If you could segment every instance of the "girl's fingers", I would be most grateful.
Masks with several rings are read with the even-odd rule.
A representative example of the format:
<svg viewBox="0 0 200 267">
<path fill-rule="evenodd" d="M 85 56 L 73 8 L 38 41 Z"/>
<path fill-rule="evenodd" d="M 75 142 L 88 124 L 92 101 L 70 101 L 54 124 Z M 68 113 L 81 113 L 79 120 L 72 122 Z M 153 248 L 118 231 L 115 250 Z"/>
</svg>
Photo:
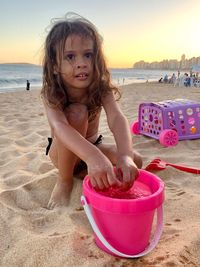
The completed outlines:
<svg viewBox="0 0 200 267">
<path fill-rule="evenodd" d="M 121 168 L 117 168 L 116 171 L 116 178 L 120 181 L 122 182 L 123 180 L 123 174 Z"/>
<path fill-rule="evenodd" d="M 123 175 L 122 171 L 118 172 L 118 175 L 115 175 L 115 173 L 113 169 L 111 167 L 107 172 L 99 174 L 96 176 L 92 176 L 91 183 L 93 187 L 98 189 L 101 190 L 108 188 L 112 186 L 121 187 L 123 182 Z M 128 179 L 127 183 L 129 181 Z"/>
<path fill-rule="evenodd" d="M 93 176 L 91 180 L 91 183 L 93 187 L 99 190 L 103 190 L 110 187 L 111 186 L 117 187 L 121 187 L 125 190 L 127 190 L 132 186 L 134 181 L 137 177 L 139 174 L 139 172 L 137 168 L 119 168 L 118 170 L 117 168 L 116 176 L 114 170 L 110 170 L 100 176 L 99 175 L 96 177 Z"/>
<path fill-rule="evenodd" d="M 108 172 L 107 174 L 107 178 L 110 186 L 115 186 L 120 187 L 122 184 L 116 177 L 114 172 Z"/>
<path fill-rule="evenodd" d="M 130 170 L 126 168 L 126 169 L 123 170 L 123 181 L 124 183 L 128 183 L 129 184 L 131 180 L 132 179 Z"/>
<path fill-rule="evenodd" d="M 109 188 L 110 187 L 107 177 L 103 177 L 105 178 L 103 179 L 102 180 L 104 184 L 104 187 L 107 188 Z"/>
<path fill-rule="evenodd" d="M 126 190 L 130 188 L 133 184 L 135 180 L 139 173 L 138 169 L 133 168 L 129 169 L 130 168 L 126 169 L 123 172 L 123 188 Z"/>
<path fill-rule="evenodd" d="M 90 181 L 93 188 L 97 187 L 97 184 L 94 178 L 92 177 L 90 177 Z"/>
<path fill-rule="evenodd" d="M 105 187 L 102 177 L 98 178 L 100 177 L 96 178 L 95 178 L 97 185 L 97 189 L 102 190 L 105 188 Z"/>
<path fill-rule="evenodd" d="M 97 189 L 102 190 L 106 188 L 110 188 L 108 187 L 110 186 L 108 181 L 105 175 L 103 177 L 103 175 L 99 178 L 100 177 L 89 176 L 90 178 L 90 180 L 92 187 Z"/>
</svg>

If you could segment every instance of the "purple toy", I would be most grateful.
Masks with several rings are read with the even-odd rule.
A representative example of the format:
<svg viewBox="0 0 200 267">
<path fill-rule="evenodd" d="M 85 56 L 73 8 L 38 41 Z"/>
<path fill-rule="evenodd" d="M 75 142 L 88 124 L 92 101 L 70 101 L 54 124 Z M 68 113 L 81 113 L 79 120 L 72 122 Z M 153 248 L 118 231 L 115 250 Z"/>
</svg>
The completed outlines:
<svg viewBox="0 0 200 267">
<path fill-rule="evenodd" d="M 139 109 L 139 114 L 138 121 L 133 122 L 131 126 L 131 130 L 133 134 L 142 134 L 159 140 L 162 145 L 167 147 L 177 145 L 179 140 L 188 139 L 193 139 L 200 138 L 200 103 L 191 100 L 185 99 L 177 99 L 173 100 L 168 100 L 159 102 L 145 103 L 140 104 Z"/>
</svg>

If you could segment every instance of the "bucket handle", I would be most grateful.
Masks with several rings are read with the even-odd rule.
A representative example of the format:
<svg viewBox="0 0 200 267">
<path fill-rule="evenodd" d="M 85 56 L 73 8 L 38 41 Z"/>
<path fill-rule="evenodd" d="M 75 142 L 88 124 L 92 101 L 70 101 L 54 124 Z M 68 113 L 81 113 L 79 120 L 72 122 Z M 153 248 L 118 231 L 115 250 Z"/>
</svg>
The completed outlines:
<svg viewBox="0 0 200 267">
<path fill-rule="evenodd" d="M 157 221 L 156 228 L 153 239 L 152 239 L 150 243 L 145 249 L 145 250 L 140 253 L 134 255 L 130 255 L 122 253 L 117 250 L 109 244 L 100 231 L 92 215 L 91 211 L 90 206 L 87 202 L 86 198 L 82 194 L 81 198 L 81 202 L 83 206 L 85 212 L 90 223 L 92 228 L 96 235 L 105 247 L 111 252 L 121 257 L 132 258 L 136 258 L 141 257 L 147 254 L 153 250 L 156 246 L 157 245 L 162 233 L 163 227 L 163 207 L 161 204 L 157 209 Z"/>
</svg>

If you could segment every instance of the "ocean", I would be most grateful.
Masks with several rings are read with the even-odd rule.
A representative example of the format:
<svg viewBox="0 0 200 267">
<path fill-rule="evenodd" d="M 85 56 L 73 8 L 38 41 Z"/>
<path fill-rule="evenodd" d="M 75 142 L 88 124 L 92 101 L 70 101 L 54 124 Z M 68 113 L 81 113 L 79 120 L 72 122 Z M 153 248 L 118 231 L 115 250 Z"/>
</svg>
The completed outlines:
<svg viewBox="0 0 200 267">
<path fill-rule="evenodd" d="M 27 89 L 26 88 L 26 83 L 28 79 L 32 88 L 34 88 L 42 85 L 42 67 L 40 66 L 29 64 L 0 64 L 0 93 L 7 92 L 23 90 Z"/>
<path fill-rule="evenodd" d="M 30 84 L 30 90 L 36 88 L 41 87 L 42 83 L 42 67 L 37 65 L 28 64 L 24 64 L 20 63 L 21 64 L 0 64 L 0 93 L 15 91 L 24 90 L 26 89 L 26 81 L 29 80 Z M 118 69 L 110 69 L 111 74 L 113 83 L 117 85 L 124 85 L 132 83 L 144 82 L 149 81 L 157 81 L 166 74 L 167 74 L 170 78 L 174 71 L 160 70 L 152 70 L 128 68 L 122 68 Z"/>
</svg>

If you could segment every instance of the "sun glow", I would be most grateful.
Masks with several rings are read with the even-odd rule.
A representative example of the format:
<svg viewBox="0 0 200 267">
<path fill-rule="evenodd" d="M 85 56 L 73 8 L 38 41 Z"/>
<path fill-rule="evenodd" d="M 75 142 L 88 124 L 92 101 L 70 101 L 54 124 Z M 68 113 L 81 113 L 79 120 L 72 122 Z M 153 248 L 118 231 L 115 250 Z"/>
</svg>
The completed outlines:
<svg viewBox="0 0 200 267">
<path fill-rule="evenodd" d="M 109 4 L 102 1 L 99 5 L 103 7 L 105 5 L 108 7 L 103 14 L 97 10 L 95 5 L 95 12 L 88 5 L 88 13 L 85 15 L 82 9 L 82 2 L 80 2 L 80 14 L 91 20 L 97 27 L 102 35 L 104 40 L 104 49 L 109 67 L 132 67 L 135 62 L 142 60 L 150 62 L 157 61 L 161 61 L 164 59 L 175 59 L 180 60 L 181 55 L 185 54 L 187 58 L 200 57 L 200 37 L 199 32 L 200 18 L 199 14 L 200 6 L 200 0 L 193 0 L 175 1 L 169 0 L 167 1 L 146 1 L 145 6 L 142 2 L 131 1 L 126 5 L 117 2 L 114 11 L 110 1 Z M 3 10 L 0 20 L 2 20 L 0 32 L 1 38 L 0 63 L 7 62 L 26 62 L 40 64 L 42 56 L 41 49 L 43 42 L 44 32 L 51 19 L 57 15 L 56 10 L 50 14 L 44 12 L 41 20 L 37 19 L 38 11 L 38 6 L 34 3 L 35 13 L 27 15 L 30 16 L 35 16 L 28 20 L 33 22 L 31 24 L 26 21 L 24 15 L 20 9 L 17 10 L 18 6 L 15 0 L 15 4 L 16 12 L 12 12 L 8 20 L 7 11 Z M 59 7 L 60 11 L 58 17 L 62 16 L 63 12 L 63 7 Z M 31 10 L 28 4 L 26 9 Z M 52 4 L 50 4 L 52 11 L 53 9 Z M 3 19 L 4 12 L 6 14 Z"/>
</svg>

